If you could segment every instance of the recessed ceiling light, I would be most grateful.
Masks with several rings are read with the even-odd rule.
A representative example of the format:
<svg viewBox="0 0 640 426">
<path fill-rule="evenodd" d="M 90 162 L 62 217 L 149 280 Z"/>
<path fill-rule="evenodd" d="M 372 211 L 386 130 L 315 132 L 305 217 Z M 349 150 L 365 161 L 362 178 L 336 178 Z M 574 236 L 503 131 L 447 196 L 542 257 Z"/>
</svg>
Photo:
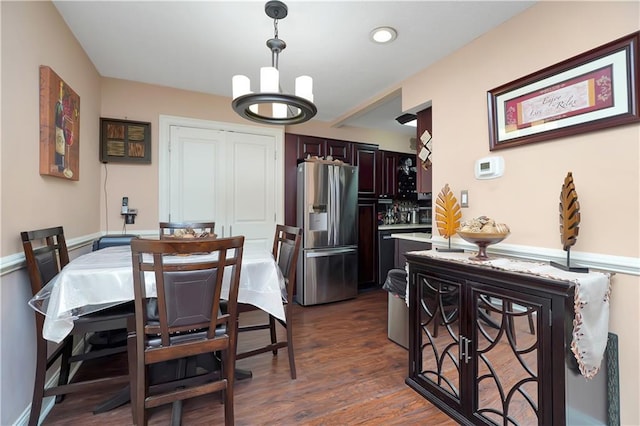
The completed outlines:
<svg viewBox="0 0 640 426">
<path fill-rule="evenodd" d="M 397 33 L 395 29 L 391 27 L 379 27 L 373 30 L 372 30 L 370 34 L 370 38 L 373 42 L 381 44 L 387 43 L 391 42 L 397 38 Z"/>
</svg>

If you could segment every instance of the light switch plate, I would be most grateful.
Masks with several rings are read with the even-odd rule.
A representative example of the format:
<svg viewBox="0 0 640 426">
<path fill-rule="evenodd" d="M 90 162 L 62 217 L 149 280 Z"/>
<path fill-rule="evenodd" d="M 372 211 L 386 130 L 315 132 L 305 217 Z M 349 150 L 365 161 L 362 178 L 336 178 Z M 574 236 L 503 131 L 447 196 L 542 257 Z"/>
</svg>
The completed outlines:
<svg viewBox="0 0 640 426">
<path fill-rule="evenodd" d="M 461 193 L 460 200 L 460 204 L 462 208 L 468 207 L 468 190 L 462 190 Z"/>
</svg>

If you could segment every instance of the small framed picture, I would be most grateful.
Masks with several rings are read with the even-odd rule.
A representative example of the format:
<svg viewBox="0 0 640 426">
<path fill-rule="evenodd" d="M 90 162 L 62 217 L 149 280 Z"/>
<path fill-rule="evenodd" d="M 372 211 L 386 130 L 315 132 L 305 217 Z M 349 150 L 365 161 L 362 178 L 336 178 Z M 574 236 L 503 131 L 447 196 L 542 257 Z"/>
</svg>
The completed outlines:
<svg viewBox="0 0 640 426">
<path fill-rule="evenodd" d="M 106 118 L 101 118 L 100 135 L 100 162 L 105 163 L 113 162 L 126 163 L 151 164 L 151 124 L 147 122 L 132 121 Z"/>
</svg>

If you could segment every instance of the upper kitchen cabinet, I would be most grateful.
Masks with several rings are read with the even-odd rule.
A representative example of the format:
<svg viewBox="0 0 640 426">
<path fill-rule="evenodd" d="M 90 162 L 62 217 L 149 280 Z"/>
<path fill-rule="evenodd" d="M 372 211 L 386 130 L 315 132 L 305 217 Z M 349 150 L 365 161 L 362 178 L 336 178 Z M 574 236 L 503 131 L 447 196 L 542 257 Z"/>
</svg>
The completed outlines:
<svg viewBox="0 0 640 426">
<path fill-rule="evenodd" d="M 379 190 L 378 194 L 380 198 L 388 198 L 393 199 L 397 197 L 398 181 L 397 182 L 399 165 L 401 153 L 381 150 L 378 152 L 380 172 L 381 176 L 379 183 Z"/>
<path fill-rule="evenodd" d="M 417 169 L 416 162 L 417 156 L 414 154 L 380 150 L 378 153 L 378 164 L 380 177 L 378 182 L 379 186 L 378 193 L 379 198 L 413 200 L 417 200 L 416 191 L 416 179 Z"/>
<path fill-rule="evenodd" d="M 297 160 L 302 160 L 308 157 L 317 157 L 325 159 L 330 156 L 335 160 L 339 160 L 352 165 L 352 143 L 347 141 L 328 139 L 318 137 L 302 135 L 288 135 L 295 140 L 297 156 Z"/>
<path fill-rule="evenodd" d="M 326 139 L 317 137 L 302 135 L 287 135 L 295 139 L 297 148 L 297 158 L 301 160 L 310 157 L 324 157 L 326 148 Z"/>
<path fill-rule="evenodd" d="M 339 160 L 349 164 L 353 164 L 352 151 L 352 143 L 344 141 L 328 139 L 326 142 L 326 151 L 325 158 L 331 156 L 335 160 Z"/>
<path fill-rule="evenodd" d="M 417 184 L 417 192 L 422 193 L 428 193 L 432 192 L 432 172 L 434 165 L 433 165 L 428 169 L 426 171 L 418 157 L 417 160 L 416 170 Z M 432 108 L 430 107 L 417 113 L 417 134 L 418 138 L 417 149 L 417 153 L 419 153 L 422 146 L 420 138 L 426 129 L 433 137 L 432 120 Z"/>
<path fill-rule="evenodd" d="M 360 198 L 377 198 L 378 183 L 377 182 L 378 177 L 377 166 L 377 157 L 378 149 L 377 145 L 363 144 L 353 144 L 353 165 L 358 166 L 359 181 L 358 196 Z"/>
</svg>

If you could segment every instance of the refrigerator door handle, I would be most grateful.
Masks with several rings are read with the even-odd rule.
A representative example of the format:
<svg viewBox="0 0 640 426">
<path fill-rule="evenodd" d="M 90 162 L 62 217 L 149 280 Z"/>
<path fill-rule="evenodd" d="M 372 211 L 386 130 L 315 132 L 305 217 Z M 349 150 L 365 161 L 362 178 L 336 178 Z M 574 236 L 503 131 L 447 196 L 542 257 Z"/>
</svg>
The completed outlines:
<svg viewBox="0 0 640 426">
<path fill-rule="evenodd" d="M 335 229 L 334 234 L 334 244 L 339 245 L 343 244 L 342 237 L 340 232 L 341 212 L 342 212 L 341 197 L 342 197 L 341 192 L 340 183 L 343 181 L 340 179 L 340 175 L 342 168 L 337 166 L 333 166 L 334 171 L 334 175 L 335 189 L 336 193 L 334 207 L 335 211 L 334 220 L 334 225 Z"/>
<path fill-rule="evenodd" d="M 356 252 L 356 248 L 345 248 L 343 249 L 333 249 L 329 251 L 311 252 L 305 253 L 305 257 L 310 258 L 322 257 L 333 256 L 333 255 L 349 253 Z"/>
<path fill-rule="evenodd" d="M 335 167 L 328 165 L 327 168 L 328 172 L 329 184 L 329 192 L 328 190 L 329 198 L 329 234 L 328 243 L 330 246 L 336 244 L 335 226 L 336 220 L 336 190 L 337 184 L 334 173 Z"/>
</svg>

